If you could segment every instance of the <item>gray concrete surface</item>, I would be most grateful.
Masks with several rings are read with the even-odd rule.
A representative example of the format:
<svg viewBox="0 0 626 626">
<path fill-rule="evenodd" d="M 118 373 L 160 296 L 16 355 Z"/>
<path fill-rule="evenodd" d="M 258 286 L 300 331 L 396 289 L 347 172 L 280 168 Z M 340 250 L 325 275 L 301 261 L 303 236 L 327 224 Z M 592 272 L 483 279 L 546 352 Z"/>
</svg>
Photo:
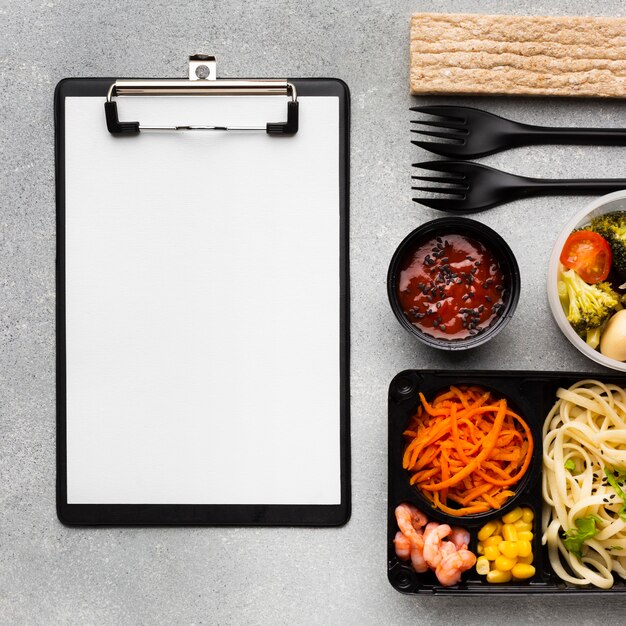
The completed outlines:
<svg viewBox="0 0 626 626">
<path fill-rule="evenodd" d="M 512 203 L 475 216 L 502 233 L 518 256 L 524 286 L 516 317 L 492 343 L 470 354 L 449 355 L 421 348 L 398 324 L 388 306 L 385 289 L 386 266 L 398 242 L 415 226 L 437 215 L 411 202 L 410 185 L 411 163 L 428 157 L 409 143 L 409 106 L 417 102 L 408 95 L 408 25 L 411 12 L 418 10 L 626 16 L 626 5 L 618 0 L 595 4 L 579 1 L 491 0 L 364 0 L 360 3 L 275 1 L 175 2 L 164 0 L 123 2 L 0 0 L 0 416 L 0 623 L 5 624 L 466 624 L 623 623 L 624 600 L 619 597 L 420 598 L 400 596 L 386 581 L 386 389 L 393 374 L 408 367 L 598 370 L 564 340 L 550 316 L 545 294 L 545 274 L 549 251 L 561 223 L 586 202 L 586 198 L 543 198 Z M 335 76 L 346 80 L 352 91 L 351 199 L 352 415 L 353 515 L 348 525 L 340 529 L 72 529 L 61 526 L 55 515 L 54 267 L 55 245 L 53 89 L 66 76 L 183 76 L 186 55 L 198 51 L 216 53 L 224 76 Z M 484 161 L 519 173 L 541 176 L 623 176 L 626 148 L 535 147 L 492 156 Z M 626 126 L 626 111 L 622 102 L 501 99 L 463 99 L 527 122 L 585 125 Z"/>
</svg>

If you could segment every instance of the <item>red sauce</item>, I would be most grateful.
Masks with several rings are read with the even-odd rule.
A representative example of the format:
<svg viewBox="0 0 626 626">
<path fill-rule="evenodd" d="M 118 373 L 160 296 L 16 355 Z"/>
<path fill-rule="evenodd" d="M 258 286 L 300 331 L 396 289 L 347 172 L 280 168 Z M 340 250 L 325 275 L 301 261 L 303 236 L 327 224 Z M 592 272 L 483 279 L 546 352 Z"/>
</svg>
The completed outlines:
<svg viewBox="0 0 626 626">
<path fill-rule="evenodd" d="M 407 259 L 401 269 L 398 290 L 400 304 L 408 320 L 423 332 L 435 338 L 460 339 L 475 335 L 489 327 L 504 309 L 504 277 L 496 258 L 483 244 L 471 238 L 460 235 L 451 234 L 431 239 L 418 247 Z"/>
</svg>

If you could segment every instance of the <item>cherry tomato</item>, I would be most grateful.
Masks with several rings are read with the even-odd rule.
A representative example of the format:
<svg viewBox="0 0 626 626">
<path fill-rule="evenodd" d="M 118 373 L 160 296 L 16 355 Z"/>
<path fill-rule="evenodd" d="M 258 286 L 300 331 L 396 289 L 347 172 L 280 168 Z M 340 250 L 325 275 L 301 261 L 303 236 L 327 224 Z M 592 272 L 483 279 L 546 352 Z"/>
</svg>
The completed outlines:
<svg viewBox="0 0 626 626">
<path fill-rule="evenodd" d="M 612 253 L 608 242 L 600 235 L 594 232 L 586 230 L 572 232 L 567 239 L 560 256 L 561 263 L 568 268 L 578 273 L 585 282 L 593 284 L 603 281 L 607 278 L 611 267 Z"/>
</svg>

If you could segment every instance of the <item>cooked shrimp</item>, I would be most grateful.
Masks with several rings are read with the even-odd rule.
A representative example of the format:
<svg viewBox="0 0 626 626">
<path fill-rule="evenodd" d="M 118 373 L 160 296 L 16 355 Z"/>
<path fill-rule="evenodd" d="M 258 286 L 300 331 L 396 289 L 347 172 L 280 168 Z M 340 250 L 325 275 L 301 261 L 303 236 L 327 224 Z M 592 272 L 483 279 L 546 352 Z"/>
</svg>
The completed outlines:
<svg viewBox="0 0 626 626">
<path fill-rule="evenodd" d="M 408 561 L 411 557 L 411 543 L 409 539 L 400 531 L 398 531 L 394 539 L 394 543 L 396 554 L 400 560 Z"/>
<path fill-rule="evenodd" d="M 451 534 L 451 527 L 446 524 L 438 524 L 434 527 L 432 522 L 426 526 L 424 544 L 424 557 L 429 566 L 434 569 L 438 567 L 444 557 L 449 555 L 449 548 L 445 548 L 444 552 L 441 551 L 443 539 Z M 445 542 L 449 543 L 454 546 L 453 542 Z"/>
<path fill-rule="evenodd" d="M 442 560 L 451 554 L 457 551 L 457 546 L 451 541 L 441 541 L 440 553 L 442 557 Z"/>
<path fill-rule="evenodd" d="M 440 583 L 445 586 L 451 586 L 456 584 L 460 581 L 462 573 L 474 566 L 476 560 L 476 556 L 468 550 L 464 549 L 460 549 L 444 558 L 436 569 L 435 573 Z"/>
<path fill-rule="evenodd" d="M 417 573 L 422 573 L 428 570 L 428 565 L 424 559 L 423 553 L 424 541 L 422 534 L 422 527 L 427 524 L 427 518 L 421 511 L 412 505 L 405 503 L 398 506 L 395 511 L 396 519 L 402 535 L 409 542 L 410 548 L 410 557 L 413 568 Z M 396 542 L 396 551 L 399 557 L 402 558 L 398 552 L 399 546 Z M 401 549 L 405 548 L 406 544 L 402 544 L 402 540 L 400 538 Z M 402 554 L 407 554 L 404 550 Z"/>
<path fill-rule="evenodd" d="M 395 508 L 395 513 L 397 522 L 401 532 L 413 543 L 417 542 L 416 536 L 421 537 L 421 533 L 417 531 L 427 524 L 427 517 L 411 504 L 404 503 Z"/>
<path fill-rule="evenodd" d="M 462 572 L 471 567 L 475 563 L 476 557 L 466 549 L 470 539 L 469 532 L 464 529 L 434 522 L 429 523 L 425 515 L 411 504 L 404 503 L 395 508 L 395 515 L 400 531 L 396 533 L 394 540 L 395 551 L 398 558 L 405 561 L 410 559 L 413 569 L 419 573 L 427 572 L 429 568 L 434 569 L 442 585 L 452 585 L 457 583 Z"/>
<path fill-rule="evenodd" d="M 424 540 L 426 540 L 430 534 L 440 526 L 441 525 L 437 522 L 429 522 L 425 527 L 423 532 Z"/>
<path fill-rule="evenodd" d="M 418 539 L 415 544 L 412 544 L 411 549 L 411 562 L 414 570 L 418 573 L 422 573 L 428 571 L 429 566 L 424 557 L 423 553 L 424 545 L 424 541 L 422 535 L 418 534 Z"/>
<path fill-rule="evenodd" d="M 469 531 L 463 528 L 459 527 L 453 526 L 452 531 L 450 535 L 450 539 L 454 544 L 458 550 L 467 549 L 470 541 L 470 536 Z"/>
</svg>

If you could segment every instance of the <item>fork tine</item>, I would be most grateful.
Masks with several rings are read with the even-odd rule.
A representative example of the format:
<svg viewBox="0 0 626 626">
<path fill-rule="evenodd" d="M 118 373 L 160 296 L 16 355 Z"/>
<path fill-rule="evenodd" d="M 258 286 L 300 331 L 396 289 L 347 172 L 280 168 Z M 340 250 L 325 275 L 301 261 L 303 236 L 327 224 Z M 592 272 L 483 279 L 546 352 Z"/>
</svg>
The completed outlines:
<svg viewBox="0 0 626 626">
<path fill-rule="evenodd" d="M 413 201 L 427 207 L 438 210 L 449 211 L 462 210 L 462 206 L 460 204 L 463 200 L 462 198 L 433 199 L 429 198 L 413 198 Z M 455 207 L 453 203 L 455 203 L 460 205 Z"/>
<path fill-rule="evenodd" d="M 468 133 L 466 125 L 460 122 L 446 121 L 445 122 L 425 120 L 410 120 L 411 123 L 440 128 L 449 129 L 457 129 L 464 132 L 464 135 Z"/>
<path fill-rule="evenodd" d="M 441 160 L 431 161 L 412 164 L 414 167 L 439 172 L 449 173 L 450 174 L 465 178 L 467 174 L 471 169 L 473 164 L 461 161 Z"/>
<path fill-rule="evenodd" d="M 456 178 L 462 180 L 466 179 L 467 177 L 464 171 L 454 165 L 463 165 L 463 162 L 439 160 L 441 161 L 432 161 L 412 164 L 414 167 L 448 175 L 452 179 Z M 457 144 L 448 144 L 453 145 Z"/>
<path fill-rule="evenodd" d="M 460 116 L 457 108 L 453 106 L 428 106 L 411 107 L 409 110 L 438 116 L 459 121 L 465 123 L 464 118 Z"/>
<path fill-rule="evenodd" d="M 420 176 L 414 175 L 410 177 L 415 180 L 419 180 L 428 182 L 453 184 L 464 189 L 468 189 L 469 185 L 463 182 L 463 179 L 456 178 L 452 177 Z"/>
<path fill-rule="evenodd" d="M 422 191 L 432 193 L 446 194 L 456 196 L 461 196 L 462 199 L 464 199 L 466 194 L 466 190 L 458 188 L 431 187 L 420 187 L 412 186 L 411 189 L 415 191 Z"/>
<path fill-rule="evenodd" d="M 417 134 L 446 139 L 452 139 L 464 142 L 464 136 L 459 133 L 451 132 L 448 133 L 436 131 L 429 131 L 418 129 L 411 129 L 411 132 Z"/>
<path fill-rule="evenodd" d="M 459 151 L 463 149 L 466 143 L 443 143 L 432 141 L 425 141 L 411 140 L 411 143 L 429 152 L 443 156 L 448 156 L 459 155 Z"/>
</svg>

